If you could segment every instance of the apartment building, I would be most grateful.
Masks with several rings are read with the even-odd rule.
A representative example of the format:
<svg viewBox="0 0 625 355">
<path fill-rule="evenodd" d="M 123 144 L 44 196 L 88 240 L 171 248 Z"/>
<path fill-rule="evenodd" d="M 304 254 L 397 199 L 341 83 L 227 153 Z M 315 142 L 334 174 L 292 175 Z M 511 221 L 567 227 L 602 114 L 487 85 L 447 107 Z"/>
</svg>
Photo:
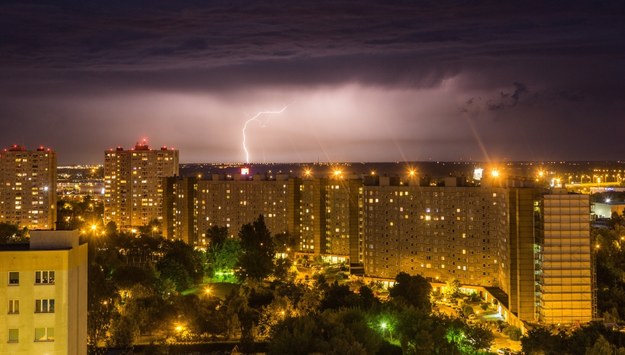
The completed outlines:
<svg viewBox="0 0 625 355">
<path fill-rule="evenodd" d="M 30 237 L 30 244 L 10 244 L 0 246 L 0 316 L 0 354 L 87 354 L 87 244 L 78 244 L 78 233 L 73 231 L 32 231 Z"/>
<path fill-rule="evenodd" d="M 104 202 L 104 223 L 115 222 L 119 228 L 125 229 L 147 225 L 153 220 L 162 222 L 165 213 L 164 206 L 164 200 L 165 178 L 179 175 L 179 151 L 174 149 L 165 147 L 156 150 L 150 149 L 145 139 L 128 151 L 120 147 L 105 151 L 104 178 L 105 189 Z"/>
<path fill-rule="evenodd" d="M 33 230 L 44 229 L 54 229 L 56 220 L 56 172 L 57 164 L 55 152 L 49 148 L 40 147 L 35 150 L 28 150 L 22 146 L 14 145 L 9 148 L 0 151 L 0 222 L 13 224 Z"/>
</svg>

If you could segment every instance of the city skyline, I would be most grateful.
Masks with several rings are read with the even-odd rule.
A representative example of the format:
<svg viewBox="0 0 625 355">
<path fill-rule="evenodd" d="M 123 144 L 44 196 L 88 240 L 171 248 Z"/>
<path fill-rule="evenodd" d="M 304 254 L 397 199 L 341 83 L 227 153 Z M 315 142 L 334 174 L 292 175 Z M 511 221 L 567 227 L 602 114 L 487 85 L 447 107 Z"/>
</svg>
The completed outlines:
<svg viewBox="0 0 625 355">
<path fill-rule="evenodd" d="M 5 148 L 15 143 L 26 147 L 49 146 L 57 152 L 60 164 L 102 163 L 102 150 L 120 145 L 127 147 L 147 136 L 152 147 L 173 146 L 180 151 L 180 162 L 244 162 L 246 158 L 242 144 L 244 123 L 262 111 L 286 110 L 247 127 L 250 162 L 424 161 L 555 160 L 618 160 L 625 105 L 622 35 L 625 31 L 624 4 L 615 1 L 550 3 L 528 2 L 522 5 L 484 1 L 451 5 L 440 3 L 315 2 L 294 4 L 286 3 L 223 2 L 174 4 L 169 2 L 131 3 L 9 2 L 0 5 L 2 68 L 0 72 L 0 142 Z"/>
</svg>

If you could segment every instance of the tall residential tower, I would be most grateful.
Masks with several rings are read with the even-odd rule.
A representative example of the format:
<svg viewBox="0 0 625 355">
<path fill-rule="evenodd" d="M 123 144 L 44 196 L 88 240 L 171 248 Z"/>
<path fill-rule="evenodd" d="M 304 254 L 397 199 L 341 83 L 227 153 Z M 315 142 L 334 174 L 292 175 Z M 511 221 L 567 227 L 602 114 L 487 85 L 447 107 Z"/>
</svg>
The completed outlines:
<svg viewBox="0 0 625 355">
<path fill-rule="evenodd" d="M 104 177 L 105 183 L 104 210 L 104 223 L 115 222 L 119 228 L 128 228 L 146 225 L 155 219 L 161 221 L 164 217 L 164 192 L 165 178 L 179 175 L 179 151 L 169 148 L 163 147 L 157 150 L 151 150 L 145 140 L 136 144 L 134 148 L 126 150 L 120 147 L 105 151 Z"/>
<path fill-rule="evenodd" d="M 40 147 L 35 150 L 26 150 L 23 146 L 14 145 L 0 152 L 0 222 L 13 224 L 33 230 L 40 229 L 54 229 L 56 218 L 56 169 L 57 165 L 55 152 L 48 148 Z"/>
</svg>

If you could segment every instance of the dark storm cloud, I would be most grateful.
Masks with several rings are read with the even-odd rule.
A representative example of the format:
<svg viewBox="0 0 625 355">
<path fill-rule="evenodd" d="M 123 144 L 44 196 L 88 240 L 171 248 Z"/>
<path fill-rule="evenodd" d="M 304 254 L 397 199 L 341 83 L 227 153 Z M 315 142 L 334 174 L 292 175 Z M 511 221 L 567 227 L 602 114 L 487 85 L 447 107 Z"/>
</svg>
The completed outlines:
<svg viewBox="0 0 625 355">
<path fill-rule="evenodd" d="M 563 120 L 588 128 L 586 118 L 593 117 L 592 122 L 622 126 L 625 85 L 625 3 L 618 1 L 507 2 L 491 1 L 452 2 L 432 1 L 266 1 L 131 1 L 109 2 L 87 1 L 6 1 L 0 4 L 0 124 L 7 129 L 0 134 L 0 141 L 50 140 L 50 144 L 69 151 L 66 135 L 71 132 L 81 144 L 97 144 L 95 151 L 146 132 L 196 152 L 202 149 L 233 159 L 241 119 L 252 116 L 247 112 L 297 100 L 284 129 L 292 136 L 298 127 L 294 122 L 310 122 L 310 135 L 294 143 L 300 154 L 291 159 L 310 159 L 313 150 L 346 147 L 346 158 L 364 150 L 363 136 L 380 146 L 398 146 L 403 155 L 417 159 L 436 154 L 451 160 L 458 151 L 480 151 L 470 145 L 463 116 L 475 121 L 475 128 L 485 142 L 520 159 L 524 148 L 531 146 L 547 155 L 559 153 L 543 144 L 544 138 L 535 132 L 543 125 L 557 130 Z M 514 146 L 509 149 L 499 144 L 501 132 L 524 132 L 524 144 L 503 139 Z M 53 123 L 65 128 L 38 132 L 36 128 Z M 209 132 L 226 132 L 219 137 L 206 139 L 199 126 Z M 349 136 L 362 121 L 370 125 Z M 597 132 L 617 139 L 615 130 Z M 102 137 L 82 139 L 92 132 L 101 132 Z M 311 117 L 329 117 L 319 125 Z M 270 139 L 270 129 L 256 134 Z M 190 104 L 179 96 L 198 98 Z M 277 154 L 278 148 L 268 144 L 267 149 Z M 569 133 L 569 140 L 580 138 L 577 133 Z M 189 127 L 171 124 L 178 119 Z M 304 107 L 315 112 L 297 112 Z M 564 142 L 560 147 L 576 146 Z M 337 104 L 341 109 L 327 110 Z"/>
</svg>

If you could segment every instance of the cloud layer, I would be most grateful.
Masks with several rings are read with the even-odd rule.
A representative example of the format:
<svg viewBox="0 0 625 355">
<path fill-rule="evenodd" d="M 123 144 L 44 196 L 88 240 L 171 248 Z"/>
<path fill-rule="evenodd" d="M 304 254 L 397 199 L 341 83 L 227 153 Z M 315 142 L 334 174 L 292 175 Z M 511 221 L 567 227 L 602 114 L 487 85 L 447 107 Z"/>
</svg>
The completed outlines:
<svg viewBox="0 0 625 355">
<path fill-rule="evenodd" d="M 12 2 L 0 5 L 0 144 L 47 144 L 58 150 L 61 162 L 101 162 L 103 149 L 117 145 L 130 146 L 143 135 L 156 145 L 172 145 L 180 149 L 182 161 L 243 161 L 240 130 L 243 122 L 260 110 L 272 110 L 292 103 L 282 116 L 273 118 L 265 127 L 250 127 L 250 146 L 254 161 L 474 160 L 495 159 L 619 159 L 625 108 L 625 46 L 625 5 L 620 2 L 466 2 L 346 1 L 284 2 L 219 1 L 203 2 L 137 1 L 114 4 L 95 2 Z"/>
</svg>

